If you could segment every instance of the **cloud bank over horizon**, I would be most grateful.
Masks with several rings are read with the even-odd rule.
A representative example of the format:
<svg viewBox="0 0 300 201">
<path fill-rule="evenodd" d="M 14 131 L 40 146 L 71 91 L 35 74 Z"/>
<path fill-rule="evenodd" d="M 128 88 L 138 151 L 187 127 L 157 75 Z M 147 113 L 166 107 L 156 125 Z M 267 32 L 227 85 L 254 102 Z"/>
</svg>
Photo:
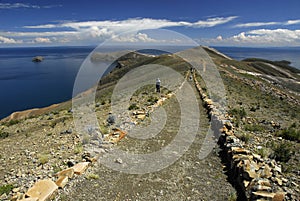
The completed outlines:
<svg viewBox="0 0 300 201">
<path fill-rule="evenodd" d="M 233 23 L 239 16 L 230 16 L 226 17 L 213 17 L 193 22 L 185 21 L 177 21 L 165 19 L 139 18 L 131 18 L 123 20 L 83 21 L 65 21 L 58 23 L 54 23 L 31 25 L 25 25 L 21 27 L 22 31 L 0 31 L 0 44 L 21 46 L 19 45 L 72 45 L 97 44 L 106 40 L 110 39 L 117 42 L 142 43 L 165 43 L 180 44 L 181 41 L 170 39 L 169 41 L 165 39 L 154 38 L 139 30 L 156 29 L 182 28 L 189 29 L 209 29 L 223 25 L 224 26 L 228 23 Z M 233 30 L 240 28 L 251 28 L 246 31 L 236 31 L 237 33 L 227 36 L 220 34 L 214 38 L 209 38 L 193 37 L 193 39 L 203 45 L 218 45 L 241 46 L 300 46 L 300 30 L 296 30 L 288 29 L 288 26 L 300 24 L 300 20 L 295 19 L 291 19 L 283 22 L 252 22 L 235 24 L 227 27 Z M 8 8 L 21 7 L 25 7 L 25 5 L 14 4 L 8 5 L 0 4 L 0 9 L 6 6 Z M 129 31 L 137 31 L 136 35 L 131 33 L 126 36 L 122 33 Z M 266 28 L 274 25 L 283 27 L 281 28 Z M 26 8 L 30 7 L 35 9 L 34 5 L 26 5 Z M 267 27 L 259 29 L 251 29 L 256 27 Z"/>
</svg>

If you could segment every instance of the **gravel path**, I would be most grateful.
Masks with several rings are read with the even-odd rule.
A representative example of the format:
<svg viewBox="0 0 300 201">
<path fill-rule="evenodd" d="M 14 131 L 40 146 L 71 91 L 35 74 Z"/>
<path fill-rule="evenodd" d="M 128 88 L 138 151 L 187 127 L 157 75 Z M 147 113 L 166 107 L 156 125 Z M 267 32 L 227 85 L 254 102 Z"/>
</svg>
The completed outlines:
<svg viewBox="0 0 300 201">
<path fill-rule="evenodd" d="M 124 173 L 108 168 L 100 163 L 95 165 L 91 170 L 93 174 L 98 175 L 99 179 L 88 179 L 84 177 L 79 178 L 80 181 L 72 182 L 61 194 L 59 200 L 221 200 L 228 200 L 236 191 L 227 180 L 222 164 L 217 152 L 217 147 L 205 160 L 200 160 L 198 157 L 200 149 L 206 135 L 209 124 L 206 114 L 201 101 L 192 82 L 191 84 L 199 104 L 200 116 L 200 125 L 193 142 L 189 148 L 176 162 L 160 171 L 142 174 L 132 174 Z M 180 108 L 177 99 L 173 97 L 162 106 L 165 110 L 167 114 L 167 123 L 161 132 L 153 138 L 146 140 L 139 140 L 128 137 L 124 139 L 117 145 L 119 149 L 141 153 L 150 153 L 156 151 L 165 146 L 173 140 L 177 134 L 180 123 Z M 126 161 L 116 160 L 116 164 L 125 167 Z"/>
</svg>

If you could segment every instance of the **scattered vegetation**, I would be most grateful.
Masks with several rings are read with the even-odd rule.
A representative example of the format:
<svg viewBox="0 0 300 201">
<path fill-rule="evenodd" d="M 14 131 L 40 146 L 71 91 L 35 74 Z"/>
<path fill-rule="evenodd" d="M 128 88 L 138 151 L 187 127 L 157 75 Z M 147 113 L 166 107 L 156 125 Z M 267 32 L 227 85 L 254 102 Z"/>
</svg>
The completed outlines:
<svg viewBox="0 0 300 201">
<path fill-rule="evenodd" d="M 242 133 L 242 134 L 239 138 L 246 143 L 248 143 L 250 141 L 251 137 L 252 136 L 248 133 Z"/>
<path fill-rule="evenodd" d="M 109 128 L 108 127 L 104 125 L 100 125 L 100 130 L 102 134 L 109 134 Z"/>
<path fill-rule="evenodd" d="M 38 160 L 39 164 L 43 165 L 46 164 L 49 160 L 49 155 L 47 154 L 41 154 L 39 155 L 38 156 Z"/>
<path fill-rule="evenodd" d="M 0 131 L 0 139 L 4 139 L 9 136 L 9 133 L 7 132 Z"/>
<path fill-rule="evenodd" d="M 139 109 L 139 108 L 136 103 L 132 103 L 128 108 L 128 110 L 135 110 Z"/>
<path fill-rule="evenodd" d="M 0 195 L 5 194 L 9 194 L 9 192 L 15 187 L 11 184 L 6 184 L 8 185 L 4 185 L 0 186 Z"/>
<path fill-rule="evenodd" d="M 247 114 L 244 108 L 242 107 L 238 108 L 234 108 L 229 110 L 228 113 L 233 116 L 234 116 L 235 120 L 235 124 L 238 128 L 239 127 L 240 121 L 245 117 L 246 117 Z"/>
<path fill-rule="evenodd" d="M 239 119 L 241 119 L 245 117 L 246 117 L 247 114 L 244 108 L 242 107 L 238 108 L 234 108 L 228 111 L 228 113 L 234 116 Z"/>
<path fill-rule="evenodd" d="M 92 180 L 93 179 L 94 180 L 99 179 L 99 175 L 92 173 L 88 174 L 86 176 L 87 179 Z"/>
<path fill-rule="evenodd" d="M 292 141 L 296 141 L 300 142 L 300 131 L 298 128 L 297 130 L 297 125 L 298 124 L 294 123 L 292 125 L 287 128 L 282 130 L 277 133 L 277 136 L 280 136 L 284 138 Z"/>
<path fill-rule="evenodd" d="M 274 151 L 274 156 L 275 160 L 283 162 L 288 162 L 291 157 L 293 153 L 292 146 L 292 145 L 288 143 L 283 142 L 281 143 L 280 143 L 276 145 L 275 144 Z"/>
<path fill-rule="evenodd" d="M 261 125 L 257 124 L 246 124 L 244 127 L 246 131 L 256 132 L 260 132 L 265 130 L 265 127 Z"/>
<path fill-rule="evenodd" d="M 19 123 L 21 121 L 19 120 L 10 120 L 10 121 L 3 123 L 3 124 L 7 126 L 11 126 Z"/>
<path fill-rule="evenodd" d="M 230 201 L 236 201 L 237 200 L 237 196 L 236 192 L 231 192 L 233 193 L 229 193 L 231 194 L 229 195 L 227 200 Z"/>
<path fill-rule="evenodd" d="M 158 98 L 153 96 L 150 96 L 147 101 L 149 104 L 150 105 L 151 105 L 155 104 L 158 100 Z"/>
<path fill-rule="evenodd" d="M 255 150 L 256 154 L 257 154 L 263 157 L 264 158 L 268 157 L 270 152 L 269 152 L 268 148 L 264 147 L 259 148 L 261 149 L 257 149 Z"/>
<path fill-rule="evenodd" d="M 53 172 L 56 173 L 60 172 L 62 170 L 58 165 L 54 165 L 52 166 L 53 168 Z"/>
<path fill-rule="evenodd" d="M 83 152 L 83 147 L 81 143 L 79 144 L 77 144 L 74 148 L 74 152 L 75 154 L 79 154 Z"/>
<path fill-rule="evenodd" d="M 89 135 L 85 134 L 82 139 L 82 144 L 85 145 L 83 144 L 88 144 L 90 140 L 90 139 Z"/>
</svg>

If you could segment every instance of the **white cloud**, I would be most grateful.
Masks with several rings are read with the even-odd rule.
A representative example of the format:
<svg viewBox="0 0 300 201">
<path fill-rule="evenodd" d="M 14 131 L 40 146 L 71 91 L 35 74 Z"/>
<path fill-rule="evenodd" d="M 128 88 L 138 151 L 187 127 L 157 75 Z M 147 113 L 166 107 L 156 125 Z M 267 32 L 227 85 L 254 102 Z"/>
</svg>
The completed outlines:
<svg viewBox="0 0 300 201">
<path fill-rule="evenodd" d="M 6 37 L 0 36 L 0 44 L 19 44 L 23 42 L 20 40 L 16 40 L 12 38 L 8 38 Z"/>
<path fill-rule="evenodd" d="M 299 46 L 300 44 L 300 30 L 278 29 L 256 29 L 258 30 L 253 30 L 245 32 L 240 33 L 227 38 L 225 38 L 218 36 L 217 38 L 213 39 L 202 40 L 202 42 L 204 42 L 211 45 L 211 44 L 218 45 L 225 45 L 248 46 Z M 222 40 L 219 39 L 222 38 Z"/>
<path fill-rule="evenodd" d="M 162 41 L 156 40 L 150 37 L 147 34 L 143 33 L 139 33 L 141 32 L 134 34 L 127 34 L 113 37 L 112 40 L 118 42 L 129 42 L 131 43 L 136 42 L 140 42 L 144 43 L 149 42 L 164 42 Z"/>
<path fill-rule="evenodd" d="M 220 41 L 224 40 L 223 39 L 223 38 L 220 34 L 219 37 L 218 35 L 216 39 Z"/>
<path fill-rule="evenodd" d="M 107 20 L 105 21 L 96 21 L 74 22 L 68 22 L 60 24 L 50 24 L 31 26 L 24 26 L 24 28 L 62 28 L 60 27 L 71 28 L 78 30 L 87 29 L 93 27 L 104 28 L 108 28 L 112 30 L 130 30 L 135 29 L 133 30 L 148 29 L 156 29 L 160 28 L 169 27 L 183 26 L 199 28 L 200 27 L 211 27 L 230 22 L 231 21 L 238 17 L 236 16 L 231 16 L 229 17 L 222 17 L 210 18 L 206 20 L 202 20 L 195 22 L 176 21 L 172 21 L 164 19 L 138 18 L 116 21 Z"/>
<path fill-rule="evenodd" d="M 24 26 L 23 28 L 29 29 L 29 31 L 15 32 L 0 32 L 0 35 L 8 37 L 21 38 L 25 41 L 35 41 L 35 38 L 57 38 L 51 42 L 72 42 L 97 41 L 101 41 L 112 38 L 116 38 L 113 40 L 140 42 L 154 42 L 156 41 L 143 33 L 140 33 L 135 35 L 131 35 L 132 38 L 127 38 L 130 36 L 123 36 L 118 38 L 117 36 L 125 32 L 131 31 L 130 32 L 147 29 L 156 29 L 170 27 L 179 27 L 179 26 L 196 28 L 207 27 L 212 27 L 229 22 L 238 17 L 235 16 L 228 17 L 217 17 L 195 22 L 179 21 L 173 21 L 165 19 L 137 18 L 122 20 L 89 21 L 77 22 L 61 22 L 57 24 L 47 24 Z M 31 31 L 35 29 L 45 29 L 45 31 Z"/>
<path fill-rule="evenodd" d="M 190 26 L 197 27 L 211 27 L 216 26 L 218 25 L 227 23 L 237 18 L 237 16 L 232 16 L 228 17 L 222 17 L 210 18 L 204 21 L 199 21 L 191 24 Z"/>
<path fill-rule="evenodd" d="M 29 4 L 23 3 L 0 3 L 0 9 L 10 9 L 27 8 L 31 8 L 36 9 L 45 8 L 62 7 L 62 5 L 50 5 L 42 6 Z"/>
<path fill-rule="evenodd" d="M 12 37 L 39 37 L 56 36 L 65 36 L 74 35 L 78 33 L 74 31 L 54 31 L 52 32 L 0 32 L 0 35 Z"/>
<path fill-rule="evenodd" d="M 289 25 L 299 24 L 300 22 L 300 20 L 289 20 L 284 24 Z"/>
<path fill-rule="evenodd" d="M 262 26 L 277 25 L 282 23 L 279 22 L 251 22 L 253 23 L 248 23 L 238 24 L 233 27 L 240 27 L 238 28 L 245 27 L 257 27 Z"/>
<path fill-rule="evenodd" d="M 298 19 L 296 20 L 290 20 L 283 22 L 257 22 L 243 23 L 235 25 L 232 27 L 241 28 L 258 27 L 264 26 L 277 25 L 283 26 L 284 25 L 289 25 L 300 24 L 300 20 Z"/>
<path fill-rule="evenodd" d="M 51 40 L 49 38 L 45 38 L 39 37 L 34 39 L 34 43 L 51 43 Z"/>
</svg>

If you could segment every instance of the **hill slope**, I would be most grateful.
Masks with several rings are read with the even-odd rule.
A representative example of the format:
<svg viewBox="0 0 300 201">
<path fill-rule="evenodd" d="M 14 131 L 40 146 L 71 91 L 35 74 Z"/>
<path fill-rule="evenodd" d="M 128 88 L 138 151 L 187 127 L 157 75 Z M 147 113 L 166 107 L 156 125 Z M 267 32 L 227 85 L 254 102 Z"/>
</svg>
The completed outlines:
<svg viewBox="0 0 300 201">
<path fill-rule="evenodd" d="M 296 200 L 299 194 L 300 140 L 300 129 L 299 125 L 300 113 L 299 85 L 300 81 L 299 73 L 296 69 L 289 67 L 287 62 L 276 62 L 254 59 L 249 59 L 242 61 L 236 61 L 226 57 L 210 49 L 205 48 L 218 68 L 227 92 L 228 115 L 235 127 L 235 135 L 243 141 L 245 147 L 270 161 L 274 160 L 281 165 L 283 176 L 289 181 L 282 181 L 281 187 L 287 194 L 287 198 Z M 99 165 L 91 169 L 87 175 L 71 182 L 66 190 L 60 190 L 60 200 L 89 199 L 129 199 L 142 198 L 147 200 L 180 198 L 193 200 L 199 198 L 225 200 L 235 196 L 234 183 L 222 168 L 223 163 L 217 149 L 206 161 L 197 161 L 197 151 L 204 138 L 209 119 L 205 118 L 205 110 L 198 96 L 200 114 L 205 121 L 201 123 L 203 130 L 198 130 L 197 139 L 187 154 L 167 169 L 161 171 L 155 174 L 149 174 L 142 176 L 119 173 Z M 39 110 L 31 114 L 32 110 L 25 112 L 20 115 L 13 115 L 1 122 L 0 133 L 0 160 L 2 165 L 0 169 L 0 181 L 6 185 L 14 185 L 17 189 L 7 193 L 11 195 L 17 192 L 24 193 L 37 180 L 43 178 L 51 178 L 53 174 L 73 163 L 80 162 L 85 154 L 84 149 L 84 140 L 80 134 L 75 131 L 70 101 L 51 108 Z M 114 87 L 118 80 L 129 71 L 142 65 L 151 64 L 166 65 L 185 76 L 191 65 L 174 55 L 149 56 L 136 53 L 131 53 L 117 59 L 117 68 L 105 76 L 97 87 L 95 111 L 100 125 L 99 132 L 103 135 L 107 136 L 115 126 L 109 126 L 106 121 L 110 114 L 110 98 Z M 142 151 L 149 151 L 158 149 L 174 137 L 174 129 L 178 124 L 178 109 L 176 100 L 172 98 L 167 100 L 164 106 L 168 112 L 170 121 L 160 135 L 153 139 L 159 144 L 139 144 L 128 137 L 121 141 L 117 146 L 125 149 L 136 149 Z M 165 97 L 172 92 L 164 88 L 161 94 L 154 93 L 155 85 L 148 85 L 136 92 L 130 102 L 133 109 L 146 111 L 148 107 L 154 104 L 161 98 Z M 136 118 L 137 123 L 144 124 L 149 123 L 150 119 L 146 116 L 141 119 Z M 197 78 L 205 91 L 205 84 L 199 75 Z M 106 144 L 102 146 L 104 151 L 111 148 L 111 144 Z M 104 191 L 111 185 L 115 186 L 114 191 Z M 86 122 L 87 131 L 94 128 L 90 128 L 89 122 Z M 211 184 L 220 186 L 215 189 L 211 189 Z"/>
</svg>

